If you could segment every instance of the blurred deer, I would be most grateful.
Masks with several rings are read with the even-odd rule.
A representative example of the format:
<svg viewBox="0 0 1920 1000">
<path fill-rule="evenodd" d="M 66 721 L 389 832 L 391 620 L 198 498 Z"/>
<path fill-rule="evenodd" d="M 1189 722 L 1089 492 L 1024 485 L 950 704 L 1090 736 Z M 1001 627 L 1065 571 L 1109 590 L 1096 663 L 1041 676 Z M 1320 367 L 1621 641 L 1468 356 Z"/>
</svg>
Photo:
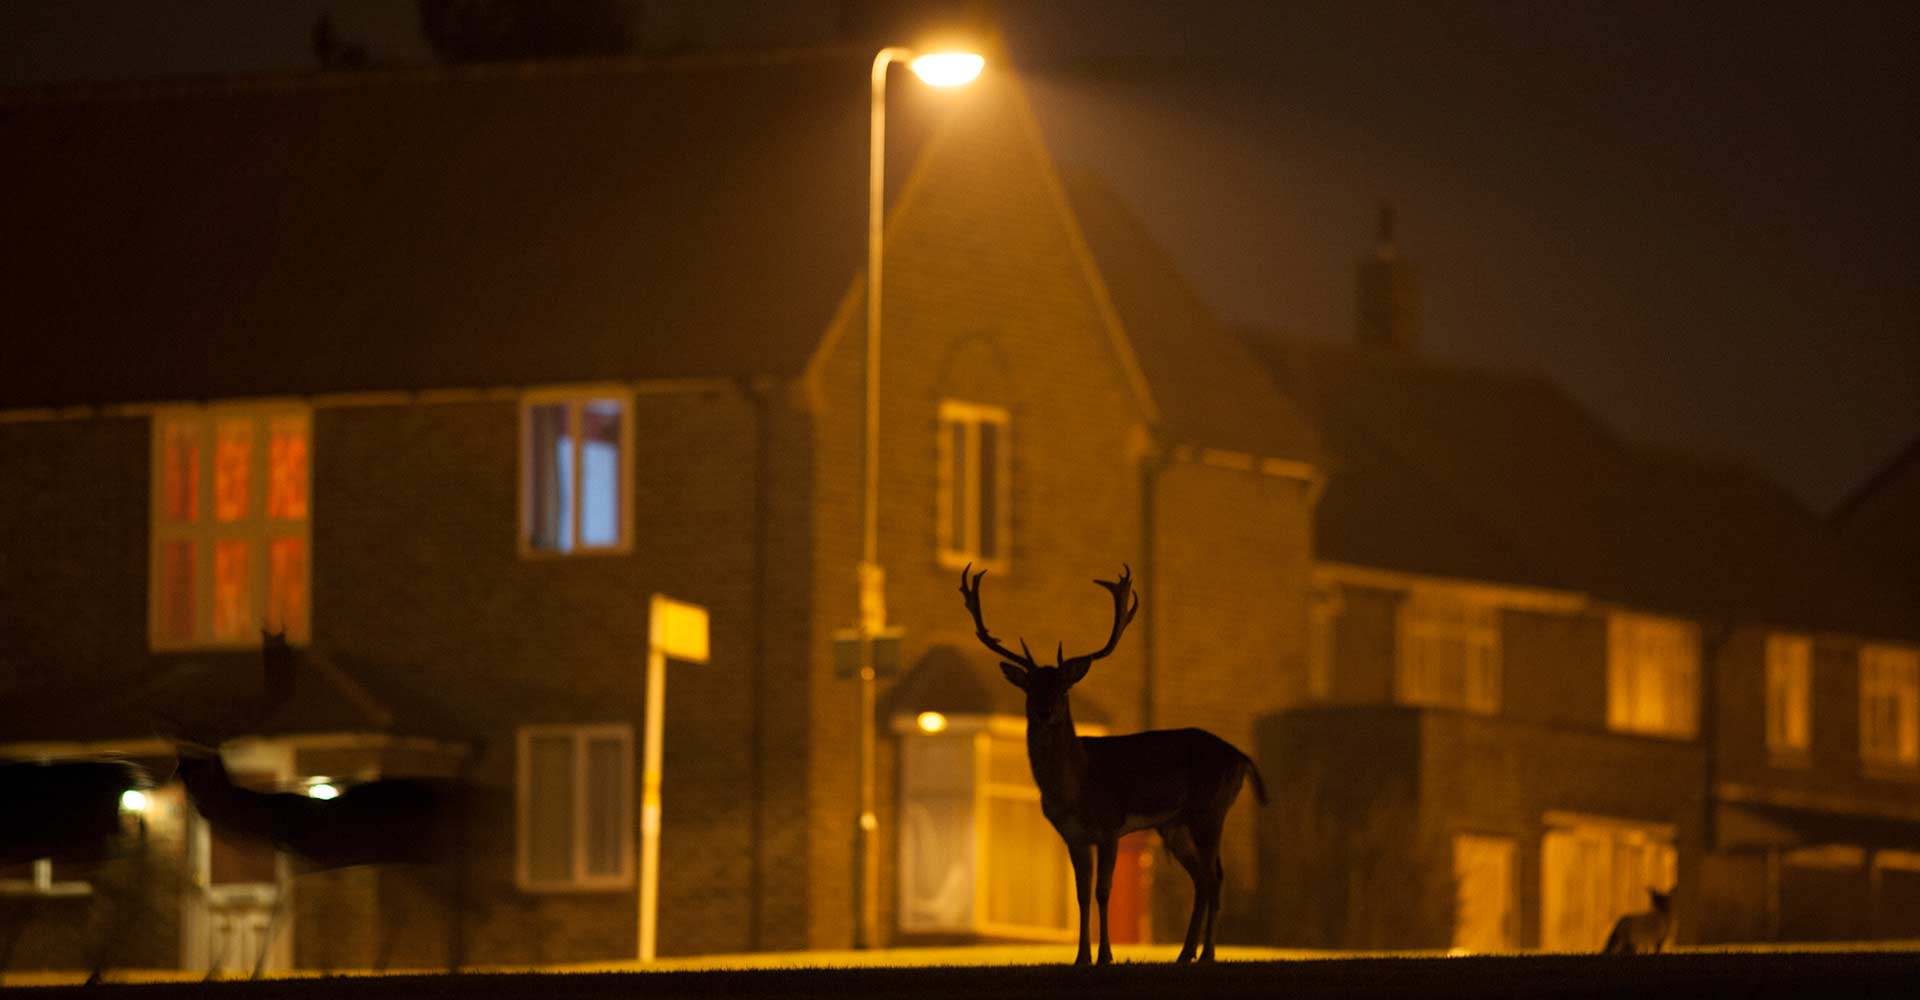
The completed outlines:
<svg viewBox="0 0 1920 1000">
<path fill-rule="evenodd" d="M 1648 888 L 1652 909 L 1623 915 L 1615 924 L 1603 949 L 1603 954 L 1656 954 L 1661 951 L 1672 930 L 1671 900 L 1672 890 L 1664 893 Z"/>
<path fill-rule="evenodd" d="M 122 935 L 128 928 L 145 886 L 144 818 L 122 809 L 125 795 L 151 788 L 154 782 L 143 768 L 124 760 L 101 759 L 45 762 L 0 762 L 0 865 L 7 866 L 44 861 L 82 877 L 111 875 L 109 867 L 122 862 L 131 867 L 120 879 L 93 877 L 88 892 L 104 910 L 104 927 L 91 949 L 89 983 L 99 982 Z M 11 900 L 9 919 L 0 923 L 0 971 L 8 965 L 13 947 L 33 916 L 39 889 L 31 889 Z"/>
<path fill-rule="evenodd" d="M 985 571 L 969 576 L 970 566 L 962 572 L 960 589 L 981 643 L 1004 660 L 1000 665 L 1007 680 L 1026 693 L 1028 760 L 1041 795 L 1042 811 L 1066 843 L 1074 873 L 1079 909 L 1079 946 L 1075 964 L 1089 963 L 1089 896 L 1096 895 L 1100 906 L 1099 963 L 1112 962 L 1108 925 L 1108 905 L 1119 838 L 1149 828 L 1157 830 L 1166 846 L 1191 877 L 1195 888 L 1194 906 L 1179 962 L 1215 960 L 1214 933 L 1224 873 L 1219 857 L 1224 819 L 1249 776 L 1261 805 L 1268 797 L 1253 760 L 1219 737 L 1200 729 L 1156 730 L 1114 737 L 1077 737 L 1068 700 L 1069 688 L 1084 678 L 1093 662 L 1111 654 L 1139 607 L 1126 567 L 1116 582 L 1094 581 L 1112 596 L 1114 621 L 1107 643 L 1092 653 L 1066 658 L 1063 644 L 1057 645 L 1055 666 L 1038 665 L 1021 639 L 1021 653 L 1012 652 L 991 635 L 982 618 L 979 589 Z M 1097 851 L 1097 886 L 1092 876 Z"/>
<path fill-rule="evenodd" d="M 292 856 L 302 871 L 323 871 L 363 865 L 411 865 L 442 901 L 449 916 L 448 964 L 453 969 L 463 964 L 467 836 L 478 795 L 470 781 L 452 778 L 392 777 L 344 786 L 337 798 L 320 799 L 293 792 L 262 792 L 234 783 L 219 753 L 218 744 L 190 739 L 176 721 L 174 739 L 179 757 L 178 773 L 195 808 L 210 826 L 226 836 L 268 844 Z M 267 673 L 266 690 L 282 697 L 291 694 L 295 655 L 282 635 L 263 634 L 263 666 Z M 400 926 L 390 923 L 375 964 L 384 969 Z"/>
</svg>

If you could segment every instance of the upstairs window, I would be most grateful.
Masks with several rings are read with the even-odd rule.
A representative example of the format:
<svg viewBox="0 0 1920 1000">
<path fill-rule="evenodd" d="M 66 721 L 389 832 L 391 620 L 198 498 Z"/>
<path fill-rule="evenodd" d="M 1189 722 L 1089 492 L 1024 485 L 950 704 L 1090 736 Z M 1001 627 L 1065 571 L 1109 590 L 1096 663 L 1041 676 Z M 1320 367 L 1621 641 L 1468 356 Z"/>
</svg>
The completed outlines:
<svg viewBox="0 0 1920 1000">
<path fill-rule="evenodd" d="M 940 403 L 937 441 L 936 526 L 938 560 L 946 568 L 959 568 L 971 562 L 977 568 L 1005 569 L 1010 551 L 1010 470 L 1009 413 L 1003 408 L 950 400 Z"/>
<path fill-rule="evenodd" d="M 1609 619 L 1608 654 L 1608 727 L 1614 730 L 1689 739 L 1697 733 L 1699 660 L 1698 627 L 1686 621 L 1618 612 Z"/>
<path fill-rule="evenodd" d="M 1910 769 L 1920 766 L 1920 650 L 1868 645 L 1861 649 L 1859 661 L 1860 710 L 1860 743 L 1862 760 L 1870 764 Z"/>
<path fill-rule="evenodd" d="M 155 417 L 152 450 L 149 645 L 156 650 L 258 645 L 260 629 L 285 630 L 291 643 L 305 643 L 310 632 L 310 412 L 300 407 L 221 406 L 164 411 Z"/>
<path fill-rule="evenodd" d="M 518 812 L 517 881 L 527 891 L 569 891 L 625 888 L 633 883 L 634 817 L 632 727 L 609 723 L 605 725 L 521 727 L 518 734 L 517 796 Z"/>
<path fill-rule="evenodd" d="M 547 394 L 532 395 L 522 404 L 522 552 L 529 554 L 562 554 L 623 551 L 629 546 L 631 452 L 632 444 L 631 410 L 627 398 L 610 394 Z"/>
<path fill-rule="evenodd" d="M 1812 643 L 1809 637 L 1773 633 L 1766 638 L 1766 743 L 1769 755 L 1776 763 L 1804 764 L 1810 747 L 1810 684 Z"/>
<path fill-rule="evenodd" d="M 1416 587 L 1399 607 L 1398 693 L 1402 703 L 1457 708 L 1484 713 L 1496 713 L 1500 705 L 1500 608 L 1488 601 L 1442 587 Z"/>
</svg>

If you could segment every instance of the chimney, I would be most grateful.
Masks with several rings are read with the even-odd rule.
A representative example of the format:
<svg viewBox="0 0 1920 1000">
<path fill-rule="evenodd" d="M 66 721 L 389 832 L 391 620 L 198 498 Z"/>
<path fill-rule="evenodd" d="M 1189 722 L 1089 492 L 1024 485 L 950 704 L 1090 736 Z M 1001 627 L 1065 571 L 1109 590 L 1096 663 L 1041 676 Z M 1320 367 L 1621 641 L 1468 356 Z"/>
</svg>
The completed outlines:
<svg viewBox="0 0 1920 1000">
<path fill-rule="evenodd" d="M 1357 299 L 1358 339 L 1363 346 L 1410 352 L 1416 348 L 1418 337 L 1418 298 L 1416 269 L 1410 262 L 1400 257 L 1395 240 L 1395 212 L 1391 203 L 1383 201 L 1379 208 L 1375 245 L 1372 253 L 1361 260 L 1358 266 Z"/>
</svg>

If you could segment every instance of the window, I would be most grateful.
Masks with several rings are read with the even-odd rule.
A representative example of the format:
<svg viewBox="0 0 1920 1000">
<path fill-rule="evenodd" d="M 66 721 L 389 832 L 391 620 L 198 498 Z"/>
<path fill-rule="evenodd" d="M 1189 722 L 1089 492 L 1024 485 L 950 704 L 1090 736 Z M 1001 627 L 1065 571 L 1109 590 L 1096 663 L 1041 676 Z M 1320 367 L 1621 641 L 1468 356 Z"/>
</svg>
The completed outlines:
<svg viewBox="0 0 1920 1000">
<path fill-rule="evenodd" d="M 1458 833 L 1453 839 L 1453 868 L 1456 893 L 1453 944 L 1454 949 L 1480 953 L 1511 951 L 1518 947 L 1515 866 L 1515 843 L 1512 838 Z"/>
<path fill-rule="evenodd" d="M 309 637 L 310 413 L 303 408 L 222 406 L 164 411 L 153 422 L 149 642 L 154 649 L 257 645 L 260 629 L 286 630 L 290 642 L 303 643 Z"/>
<path fill-rule="evenodd" d="M 1861 649 L 1859 662 L 1860 704 L 1860 743 L 1862 760 L 1870 764 L 1907 768 L 1920 767 L 1920 651 L 1893 647 L 1868 645 Z"/>
<path fill-rule="evenodd" d="M 517 878 L 521 888 L 532 891 L 616 889 L 632 885 L 634 842 L 632 729 L 626 725 L 522 727 L 519 731 L 517 789 L 518 823 Z"/>
<path fill-rule="evenodd" d="M 1500 609 L 1491 602 L 1444 588 L 1416 586 L 1399 608 L 1398 693 L 1402 703 L 1460 708 L 1486 713 L 1498 712 L 1500 702 Z"/>
<path fill-rule="evenodd" d="M 903 728 L 899 908 L 902 930 L 920 933 L 959 932 L 1028 939 L 1071 940 L 1076 934 L 1072 870 L 1067 850 L 1041 810 L 1019 726 L 981 727 L 953 718 L 945 731 L 934 735 Z M 1120 888 L 1115 888 L 1116 912 L 1122 909 Z"/>
<path fill-rule="evenodd" d="M 1699 672 L 1699 643 L 1697 626 L 1690 622 L 1618 612 L 1609 619 L 1608 652 L 1608 726 L 1616 730 L 1691 739 L 1697 731 L 1697 688 Z"/>
<path fill-rule="evenodd" d="M 632 413 L 627 398 L 610 393 L 574 395 L 541 394 L 528 397 L 522 404 L 522 553 L 555 554 L 624 551 L 629 544 Z"/>
<path fill-rule="evenodd" d="M 1766 744 L 1770 756 L 1777 763 L 1805 765 L 1810 745 L 1810 680 L 1812 643 L 1809 637 L 1780 634 L 1770 634 L 1766 644 Z"/>
<path fill-rule="evenodd" d="M 1549 813 L 1542 845 L 1541 948 L 1551 951 L 1598 952 L 1619 916 L 1649 909 L 1648 889 L 1667 891 L 1677 884 L 1677 858 L 1671 826 Z"/>
<path fill-rule="evenodd" d="M 1010 552 L 1010 451 L 1008 411 L 997 407 L 948 400 L 940 403 L 937 445 L 937 553 L 941 565 L 957 569 L 971 562 L 978 568 L 1006 568 Z"/>
</svg>

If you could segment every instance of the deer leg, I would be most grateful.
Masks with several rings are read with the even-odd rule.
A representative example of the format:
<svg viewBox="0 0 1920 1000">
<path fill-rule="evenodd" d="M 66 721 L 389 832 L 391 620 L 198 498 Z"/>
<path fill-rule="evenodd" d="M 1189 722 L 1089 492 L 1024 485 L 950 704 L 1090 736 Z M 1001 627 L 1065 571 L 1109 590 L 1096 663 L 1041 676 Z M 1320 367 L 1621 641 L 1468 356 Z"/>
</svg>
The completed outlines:
<svg viewBox="0 0 1920 1000">
<path fill-rule="evenodd" d="M 1098 845 L 1096 897 L 1099 905 L 1099 941 L 1098 964 L 1112 964 L 1113 958 L 1109 934 L 1109 901 L 1117 852 L 1118 836 L 1110 836 L 1100 841 Z"/>
<path fill-rule="evenodd" d="M 1210 823 L 1203 822 L 1191 829 L 1197 862 L 1196 869 L 1192 870 L 1196 883 L 1196 919 L 1201 919 L 1200 906 L 1205 906 L 1202 935 L 1202 949 L 1198 957 L 1201 962 L 1211 962 L 1215 960 L 1214 947 L 1215 925 L 1220 905 L 1221 887 L 1224 875 L 1220 857 L 1222 816 Z"/>
<path fill-rule="evenodd" d="M 1092 864 L 1092 845 L 1068 843 L 1068 848 L 1075 878 L 1078 913 L 1079 941 L 1075 964 L 1080 965 L 1090 964 L 1091 955 L 1088 923 L 1093 885 Z"/>
<path fill-rule="evenodd" d="M 1159 829 L 1164 844 L 1194 882 L 1194 906 L 1182 951 L 1176 959 L 1177 964 L 1193 961 L 1199 941 L 1206 901 L 1200 856 L 1187 827 L 1170 825 Z"/>
</svg>

